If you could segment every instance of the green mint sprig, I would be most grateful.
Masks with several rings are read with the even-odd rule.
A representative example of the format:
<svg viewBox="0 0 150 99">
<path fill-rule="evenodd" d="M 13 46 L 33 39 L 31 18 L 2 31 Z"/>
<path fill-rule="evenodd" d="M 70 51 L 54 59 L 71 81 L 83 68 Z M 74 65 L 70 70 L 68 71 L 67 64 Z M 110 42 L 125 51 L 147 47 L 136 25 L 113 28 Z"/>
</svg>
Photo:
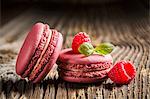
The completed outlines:
<svg viewBox="0 0 150 99">
<path fill-rule="evenodd" d="M 81 44 L 79 48 L 78 49 L 78 50 L 80 53 L 85 55 L 88 56 L 92 54 L 93 54 L 94 50 L 94 48 L 91 43 L 86 42 L 82 44 Z"/>
<path fill-rule="evenodd" d="M 105 55 L 111 53 L 115 47 L 113 44 L 109 43 L 102 43 L 97 46 L 94 48 L 91 43 L 86 42 L 82 44 L 81 44 L 79 48 L 78 49 L 78 50 L 80 53 L 85 55 L 88 56 L 94 53 L 97 54 L 101 55 Z"/>
</svg>

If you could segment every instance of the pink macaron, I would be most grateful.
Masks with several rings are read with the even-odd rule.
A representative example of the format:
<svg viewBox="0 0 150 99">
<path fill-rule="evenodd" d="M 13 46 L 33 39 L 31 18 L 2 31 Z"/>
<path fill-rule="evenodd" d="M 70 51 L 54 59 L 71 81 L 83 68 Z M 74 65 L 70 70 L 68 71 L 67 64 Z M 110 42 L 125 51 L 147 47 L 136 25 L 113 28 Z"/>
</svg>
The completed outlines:
<svg viewBox="0 0 150 99">
<path fill-rule="evenodd" d="M 86 56 L 82 54 L 78 54 L 73 52 L 71 48 L 67 48 L 69 49 L 65 49 L 60 52 L 59 59 L 60 63 L 59 67 L 60 71 L 60 77 L 64 80 L 69 82 L 84 83 L 91 83 L 100 81 L 105 77 L 107 76 L 108 71 L 112 68 L 112 64 L 113 60 L 111 55 L 110 54 L 102 56 L 103 55 L 93 54 L 89 56 Z"/>
<path fill-rule="evenodd" d="M 62 34 L 55 30 L 50 29 L 49 26 L 49 25 L 41 23 L 36 23 L 32 28 L 30 32 L 28 34 L 24 42 L 17 58 L 16 67 L 16 73 L 22 77 L 23 78 L 27 78 L 34 83 L 40 82 L 48 73 L 54 65 L 59 55 L 60 49 L 61 51 L 63 39 Z"/>
</svg>

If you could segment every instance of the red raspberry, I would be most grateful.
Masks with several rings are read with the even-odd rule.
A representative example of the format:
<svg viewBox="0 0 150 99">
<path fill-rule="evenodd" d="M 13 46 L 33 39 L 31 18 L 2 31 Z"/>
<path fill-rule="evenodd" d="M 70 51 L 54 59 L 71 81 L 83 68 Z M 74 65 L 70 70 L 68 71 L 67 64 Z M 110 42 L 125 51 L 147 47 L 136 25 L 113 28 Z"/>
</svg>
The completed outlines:
<svg viewBox="0 0 150 99">
<path fill-rule="evenodd" d="M 119 61 L 121 62 L 117 62 L 112 69 L 108 72 L 108 76 L 114 83 L 121 84 L 127 84 L 135 77 L 136 71 L 136 70 L 132 63 L 131 63 L 127 61 Z"/>
<path fill-rule="evenodd" d="M 91 41 L 89 35 L 88 35 L 84 32 L 80 32 L 76 34 L 73 40 L 72 44 L 72 48 L 74 53 L 79 53 L 78 49 L 82 43 L 86 42 L 91 43 Z"/>
</svg>

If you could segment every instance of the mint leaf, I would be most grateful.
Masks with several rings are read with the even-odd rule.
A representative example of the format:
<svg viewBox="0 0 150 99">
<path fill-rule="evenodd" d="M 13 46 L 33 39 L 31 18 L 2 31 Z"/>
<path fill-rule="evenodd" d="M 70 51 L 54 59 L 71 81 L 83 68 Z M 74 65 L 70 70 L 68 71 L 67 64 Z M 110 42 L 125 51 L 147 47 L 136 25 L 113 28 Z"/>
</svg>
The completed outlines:
<svg viewBox="0 0 150 99">
<path fill-rule="evenodd" d="M 97 46 L 94 50 L 94 52 L 101 55 L 105 55 L 111 53 L 113 51 L 114 47 L 114 45 L 110 43 L 101 43 L 101 44 Z"/>
<path fill-rule="evenodd" d="M 88 56 L 92 54 L 93 54 L 94 50 L 94 48 L 91 43 L 85 42 L 82 44 L 81 44 L 79 48 L 78 49 L 78 50 L 80 53 L 85 55 Z"/>
</svg>

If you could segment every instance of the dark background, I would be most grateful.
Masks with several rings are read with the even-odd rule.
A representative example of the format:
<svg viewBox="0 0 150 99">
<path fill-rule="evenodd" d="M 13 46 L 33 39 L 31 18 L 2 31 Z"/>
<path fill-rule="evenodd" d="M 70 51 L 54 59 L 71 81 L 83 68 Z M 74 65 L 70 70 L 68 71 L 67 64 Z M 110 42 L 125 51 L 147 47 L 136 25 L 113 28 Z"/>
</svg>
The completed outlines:
<svg viewBox="0 0 150 99">
<path fill-rule="evenodd" d="M 100 6 L 107 5 L 120 4 L 124 6 L 128 9 L 129 7 L 133 7 L 140 4 L 147 9 L 147 13 L 144 13 L 148 15 L 149 9 L 149 0 L 2 0 L 1 3 L 1 26 L 2 26 L 17 16 L 22 13 L 26 10 L 34 7 L 35 8 L 37 7 L 41 9 L 52 10 L 54 11 L 61 10 L 65 12 L 66 11 L 83 11 L 87 9 L 96 9 L 100 7 Z M 135 10 L 136 12 L 136 9 Z"/>
</svg>

